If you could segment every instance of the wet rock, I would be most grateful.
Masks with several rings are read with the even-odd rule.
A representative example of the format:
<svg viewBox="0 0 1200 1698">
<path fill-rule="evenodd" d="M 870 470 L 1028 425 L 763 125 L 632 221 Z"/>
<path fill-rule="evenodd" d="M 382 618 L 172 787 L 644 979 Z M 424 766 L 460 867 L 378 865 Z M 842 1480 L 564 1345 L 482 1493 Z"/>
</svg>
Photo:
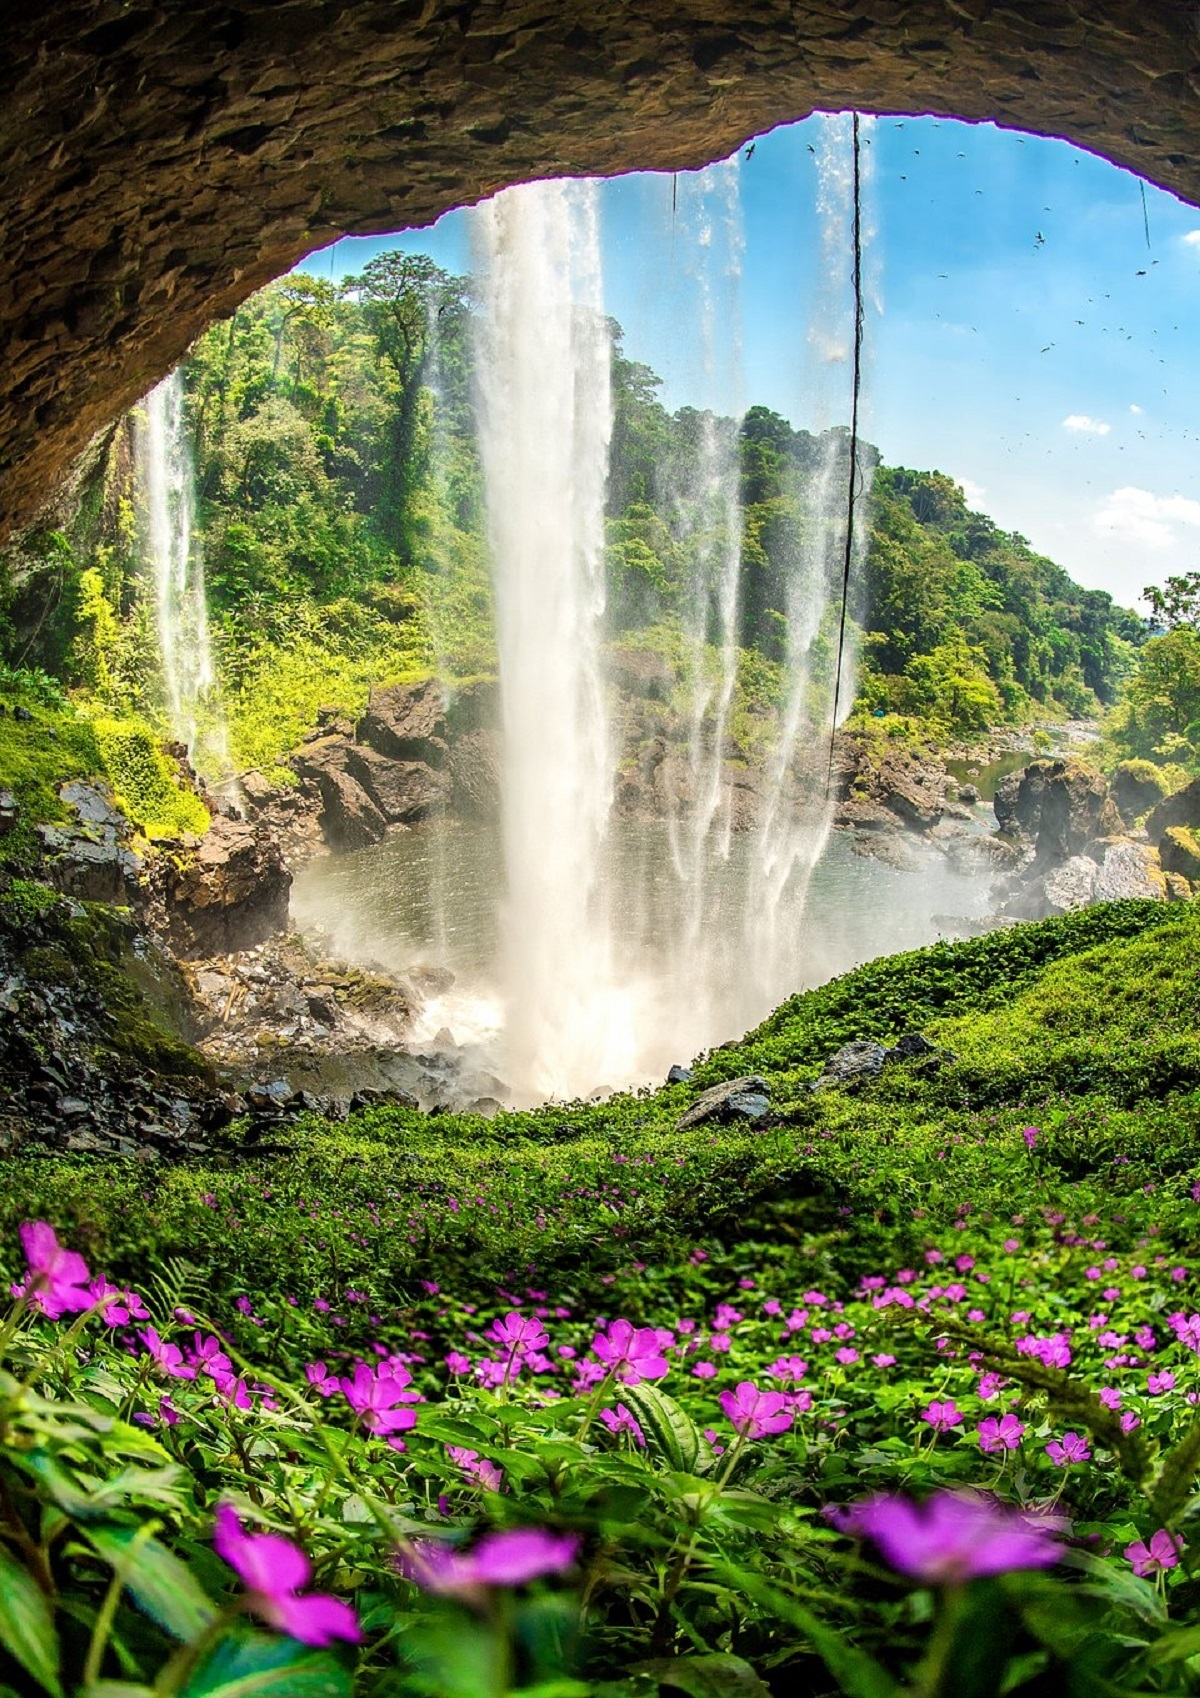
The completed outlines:
<svg viewBox="0 0 1200 1698">
<path fill-rule="evenodd" d="M 690 1082 L 694 1076 L 691 1070 L 678 1064 L 673 1064 L 669 1070 L 666 1080 L 667 1085 Z"/>
<path fill-rule="evenodd" d="M 676 1120 L 676 1129 L 681 1131 L 708 1122 L 741 1118 L 760 1119 L 769 1109 L 769 1088 L 766 1081 L 758 1076 L 745 1076 L 710 1087 Z"/>
<path fill-rule="evenodd" d="M 927 831 L 938 823 L 943 813 L 943 798 L 932 782 L 923 782 L 913 773 L 888 762 L 880 769 L 879 782 L 883 803 L 906 824 L 919 831 Z"/>
<path fill-rule="evenodd" d="M 1042 892 L 1046 914 L 1061 913 L 1086 906 L 1094 900 L 1099 870 L 1096 862 L 1087 855 L 1074 855 L 1050 870 L 1042 879 Z"/>
<path fill-rule="evenodd" d="M 8 789 L 0 789 L 0 837 L 7 836 L 16 826 L 19 820 L 20 809 L 14 792 Z"/>
<path fill-rule="evenodd" d="M 373 1107 L 394 1107 L 411 1110 L 419 1110 L 420 1106 L 418 1098 L 410 1092 L 397 1089 L 360 1088 L 354 1092 L 350 1099 L 349 1108 L 351 1113 Z"/>
<path fill-rule="evenodd" d="M 386 821 L 392 823 L 411 823 L 427 817 L 443 806 L 449 795 L 451 782 L 449 775 L 422 762 L 390 759 L 368 745 L 351 746 L 345 751 L 346 771 L 362 788 Z"/>
<path fill-rule="evenodd" d="M 978 787 L 971 783 L 965 783 L 959 786 L 958 799 L 964 804 L 970 807 L 976 807 L 983 799 Z"/>
<path fill-rule="evenodd" d="M 164 896 L 172 941 L 181 955 L 191 957 L 227 954 L 250 948 L 286 929 L 291 875 L 284 864 L 279 847 L 266 828 L 218 817 L 193 854 L 169 863 L 164 876 Z"/>
<path fill-rule="evenodd" d="M 889 1052 L 885 1046 L 873 1040 L 855 1040 L 839 1049 L 826 1061 L 821 1075 L 812 1088 L 819 1089 L 865 1080 L 872 1080 L 878 1077 L 889 1059 Z"/>
<path fill-rule="evenodd" d="M 501 793 L 501 761 L 497 733 L 486 727 L 465 732 L 452 743 L 450 755 L 451 798 L 454 809 L 461 813 L 487 816 L 498 813 Z"/>
<path fill-rule="evenodd" d="M 32 722 L 34 716 L 30 710 L 21 705 L 19 705 L 13 708 L 13 716 L 14 720 L 20 723 L 28 723 Z"/>
<path fill-rule="evenodd" d="M 502 1105 L 496 1098 L 489 1096 L 482 1096 L 469 1103 L 467 1112 L 478 1114 L 490 1120 L 502 1111 Z"/>
<path fill-rule="evenodd" d="M 369 705 L 358 727 L 358 740 L 393 760 L 422 763 L 440 770 L 447 765 L 449 753 L 446 690 L 440 682 L 431 679 L 415 684 L 399 684 L 372 691 Z"/>
</svg>

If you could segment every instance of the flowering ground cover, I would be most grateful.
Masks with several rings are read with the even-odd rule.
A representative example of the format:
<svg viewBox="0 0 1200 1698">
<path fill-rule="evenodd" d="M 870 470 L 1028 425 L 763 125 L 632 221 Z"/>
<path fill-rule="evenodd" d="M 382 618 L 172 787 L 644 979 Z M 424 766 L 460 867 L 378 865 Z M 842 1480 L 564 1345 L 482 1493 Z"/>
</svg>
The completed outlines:
<svg viewBox="0 0 1200 1698">
<path fill-rule="evenodd" d="M 1105 938 L 1056 922 L 1011 934 L 1007 993 L 997 994 L 998 941 L 985 958 L 930 951 L 795 1002 L 749 1040 L 777 1110 L 766 1132 L 671 1131 L 687 1089 L 473 1125 L 373 1116 L 350 1128 L 308 1127 L 288 1156 L 166 1175 L 10 1162 L 2 1255 L 14 1292 L 0 1346 L 0 1691 L 143 1698 L 148 1694 L 445 1694 L 448 1698 L 778 1695 L 1127 1694 L 1194 1691 L 1200 1678 L 1200 1528 L 1194 1514 L 1200 1451 L 1200 1184 L 1194 920 L 1135 925 L 1127 908 Z M 956 1059 L 894 1068 L 863 1090 L 807 1092 L 833 1036 L 892 1036 L 918 1025 Z M 703 1081 L 746 1065 L 745 1045 L 707 1058 Z"/>
</svg>

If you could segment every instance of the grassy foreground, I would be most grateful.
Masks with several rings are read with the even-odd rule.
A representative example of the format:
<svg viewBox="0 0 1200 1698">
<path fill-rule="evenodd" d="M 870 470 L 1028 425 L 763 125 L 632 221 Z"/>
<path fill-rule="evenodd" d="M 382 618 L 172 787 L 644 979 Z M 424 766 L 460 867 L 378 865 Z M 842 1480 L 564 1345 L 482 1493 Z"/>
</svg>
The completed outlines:
<svg viewBox="0 0 1200 1698">
<path fill-rule="evenodd" d="M 486 1120 L 382 1110 L 299 1128 L 287 1153 L 170 1170 L 31 1157 L 8 1160 L 0 1189 L 0 1250 L 9 1278 L 36 1277 L 4 1331 L 0 1413 L 0 1692 L 77 1692 L 96 1698 L 258 1693 L 634 1698 L 641 1694 L 1033 1695 L 1194 1691 L 1200 1678 L 1200 1587 L 1193 1578 L 1194 1477 L 1200 1458 L 1198 917 L 1190 905 L 1121 904 L 870 965 L 785 1005 L 744 1041 L 706 1056 L 692 1085 Z M 811 1093 L 808 1086 L 841 1043 L 917 1030 L 951 1054 L 890 1067 L 874 1084 Z M 764 1074 L 775 1113 L 767 1131 L 674 1124 L 701 1086 L 746 1072 Z"/>
</svg>

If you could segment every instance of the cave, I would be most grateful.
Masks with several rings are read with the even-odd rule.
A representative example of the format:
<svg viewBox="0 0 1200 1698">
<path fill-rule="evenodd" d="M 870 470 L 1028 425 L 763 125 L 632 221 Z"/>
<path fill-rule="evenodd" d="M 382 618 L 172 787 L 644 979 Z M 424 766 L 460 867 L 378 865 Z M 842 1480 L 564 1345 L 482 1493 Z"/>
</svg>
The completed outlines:
<svg viewBox="0 0 1200 1698">
<path fill-rule="evenodd" d="M 0 535 L 32 519 L 81 448 L 175 364 L 200 331 L 314 248 L 345 234 L 372 234 L 430 222 L 444 211 L 530 177 L 698 167 L 754 135 L 822 108 L 952 116 L 1067 138 L 1191 200 L 1200 199 L 1200 10 L 1173 0 L 1042 0 L 1013 7 L 988 0 L 682 0 L 615 0 L 605 8 L 443 0 L 362 0 L 342 8 L 320 0 L 47 0 L 0 23 L 4 94 L 0 114 L 0 309 L 6 354 L 0 374 Z"/>
</svg>

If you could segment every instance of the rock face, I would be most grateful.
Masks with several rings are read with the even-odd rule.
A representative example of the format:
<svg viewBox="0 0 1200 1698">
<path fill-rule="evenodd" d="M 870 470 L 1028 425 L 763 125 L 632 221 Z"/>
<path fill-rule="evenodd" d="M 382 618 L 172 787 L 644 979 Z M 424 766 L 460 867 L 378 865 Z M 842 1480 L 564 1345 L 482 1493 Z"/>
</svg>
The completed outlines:
<svg viewBox="0 0 1200 1698">
<path fill-rule="evenodd" d="M 447 710 L 448 700 L 444 686 L 434 679 L 417 684 L 400 684 L 374 691 L 366 712 L 359 725 L 360 741 L 392 761 L 410 763 L 419 762 L 440 770 L 447 765 L 449 755 Z"/>
<path fill-rule="evenodd" d="M 1072 139 L 1194 199 L 1200 198 L 1200 112 L 1194 8 L 1177 0 L 1045 0 L 1004 8 L 973 0 L 773 0 L 614 0 L 602 7 L 514 0 L 490 8 L 436 0 L 417 7 L 372 0 L 332 8 L 322 0 L 196 0 L 187 6 L 142 0 L 45 0 L 6 8 L 0 28 L 0 218 L 7 235 L 0 261 L 0 530 L 31 516 L 77 451 L 176 363 L 199 331 L 313 248 L 347 232 L 374 233 L 419 224 L 514 181 L 548 175 L 687 168 L 724 156 L 747 137 L 820 108 L 923 112 L 990 120 Z"/>
<path fill-rule="evenodd" d="M 1121 830 L 1121 821 L 1103 775 L 1074 759 L 1034 760 L 1024 770 L 1003 780 L 995 793 L 995 812 L 1001 831 L 1034 839 L 1038 862 L 1046 863 L 1080 853 L 1088 843 Z"/>
<path fill-rule="evenodd" d="M 59 795 L 75 815 L 76 825 L 39 827 L 38 834 L 46 861 L 45 874 L 58 890 L 82 900 L 107 903 L 118 906 L 138 905 L 143 899 L 143 860 L 131 849 L 132 829 L 108 788 L 104 784 L 79 781 L 63 785 Z"/>
<path fill-rule="evenodd" d="M 217 817 L 195 850 L 167 863 L 164 873 L 164 895 L 173 945 L 181 956 L 189 957 L 227 953 L 251 947 L 286 929 L 291 875 L 285 867 L 280 850 L 265 828 Z"/>
</svg>

